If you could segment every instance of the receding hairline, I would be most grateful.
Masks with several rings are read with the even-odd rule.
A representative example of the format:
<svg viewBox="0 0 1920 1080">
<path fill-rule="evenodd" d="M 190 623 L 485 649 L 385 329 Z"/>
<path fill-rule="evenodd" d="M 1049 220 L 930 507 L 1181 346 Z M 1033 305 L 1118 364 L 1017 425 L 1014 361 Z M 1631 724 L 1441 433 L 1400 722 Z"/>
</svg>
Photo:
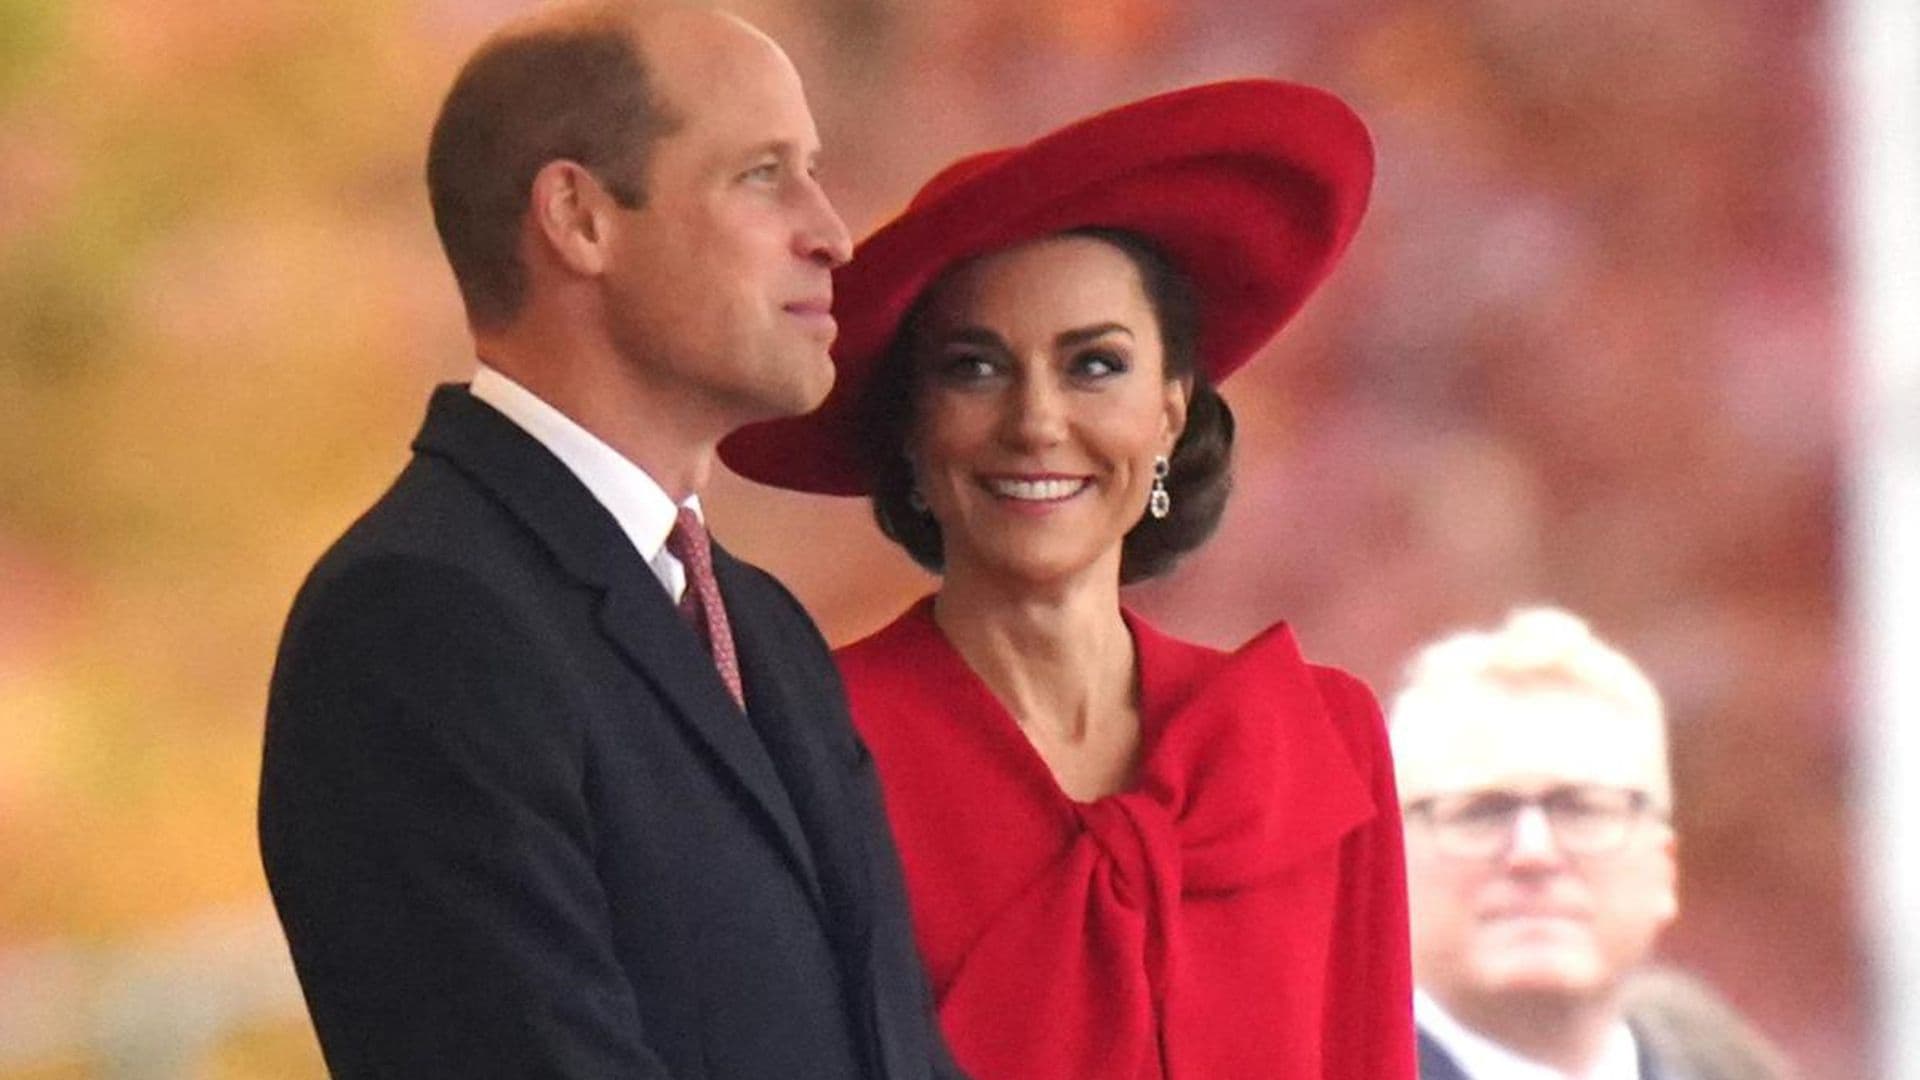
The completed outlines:
<svg viewBox="0 0 1920 1080">
<path fill-rule="evenodd" d="M 589 31 L 619 31 L 629 38 L 644 67 L 657 72 L 663 59 L 671 60 L 681 49 L 662 46 L 711 46 L 726 39 L 751 39 L 785 56 L 772 37 L 743 18 L 707 4 L 676 0 L 667 3 L 648 0 L 566 0 L 537 9 L 508 21 L 489 34 L 473 52 L 474 58 L 522 42 Z M 661 88 L 656 85 L 653 92 L 659 96 Z"/>
<path fill-rule="evenodd" d="M 570 2 L 544 6 L 503 23 L 486 36 L 473 52 L 476 57 L 523 42 L 593 30 L 619 28 L 636 33 L 648 16 L 648 10 L 641 5 L 610 0 L 570 0 Z"/>
<path fill-rule="evenodd" d="M 655 2 L 651 0 L 564 0 L 546 5 L 506 21 L 487 35 L 478 49 L 485 50 L 498 44 L 555 34 L 618 26 L 628 28 L 638 36 L 667 21 L 697 18 L 709 21 L 724 21 L 751 28 L 744 20 L 703 4 L 683 2 Z"/>
</svg>

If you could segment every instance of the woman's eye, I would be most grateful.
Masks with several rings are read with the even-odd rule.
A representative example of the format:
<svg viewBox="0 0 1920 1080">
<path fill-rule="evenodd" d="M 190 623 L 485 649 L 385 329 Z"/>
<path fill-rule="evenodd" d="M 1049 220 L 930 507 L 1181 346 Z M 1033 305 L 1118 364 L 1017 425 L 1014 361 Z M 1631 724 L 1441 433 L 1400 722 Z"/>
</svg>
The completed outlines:
<svg viewBox="0 0 1920 1080">
<path fill-rule="evenodd" d="M 950 356 L 943 360 L 939 368 L 940 375 L 948 381 L 963 382 L 972 382 L 991 378 L 999 371 L 998 366 L 988 357 L 978 354 L 959 354 Z"/>
<path fill-rule="evenodd" d="M 1072 370 L 1075 375 L 1098 378 L 1121 374 L 1127 370 L 1127 363 L 1124 357 L 1115 351 L 1108 349 L 1091 349 L 1075 355 Z"/>
</svg>

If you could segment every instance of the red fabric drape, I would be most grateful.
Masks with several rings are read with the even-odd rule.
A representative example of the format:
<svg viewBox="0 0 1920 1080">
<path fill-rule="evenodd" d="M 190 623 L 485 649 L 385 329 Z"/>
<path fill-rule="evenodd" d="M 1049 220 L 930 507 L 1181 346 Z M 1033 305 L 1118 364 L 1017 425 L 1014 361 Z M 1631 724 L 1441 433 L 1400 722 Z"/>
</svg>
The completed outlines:
<svg viewBox="0 0 1920 1080">
<path fill-rule="evenodd" d="M 1303 663 L 1288 629 L 1278 625 L 1231 655 L 1176 641 L 1129 615 L 1139 655 L 1144 751 L 1138 783 L 1125 793 L 1083 804 L 1066 797 L 1006 712 L 941 635 L 924 601 L 886 630 L 840 653 L 857 723 L 876 755 L 944 1028 L 962 1065 L 979 1080 L 1288 1077 L 1412 1078 L 1413 1070 L 1405 896 L 1397 805 L 1379 712 L 1366 688 L 1341 673 Z"/>
</svg>

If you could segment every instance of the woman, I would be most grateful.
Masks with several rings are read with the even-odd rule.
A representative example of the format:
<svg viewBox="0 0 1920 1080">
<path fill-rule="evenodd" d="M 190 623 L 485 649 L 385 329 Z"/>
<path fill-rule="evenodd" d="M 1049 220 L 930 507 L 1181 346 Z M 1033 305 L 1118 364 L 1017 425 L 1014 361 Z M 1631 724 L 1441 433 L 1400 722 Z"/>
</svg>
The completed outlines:
<svg viewBox="0 0 1920 1080">
<path fill-rule="evenodd" d="M 1371 178 L 1371 147 L 1362 123 L 1333 97 L 1300 86 L 1252 80 L 1170 93 L 1080 122 L 1021 148 L 970 158 L 943 171 L 836 276 L 839 384 L 819 413 L 744 430 L 722 448 L 728 462 L 750 478 L 816 493 L 870 493 L 881 529 L 943 578 L 939 592 L 839 656 L 854 716 L 878 764 L 943 1025 L 961 1064 L 980 1080 L 1291 1077 L 1385 1080 L 1413 1075 L 1404 881 L 1397 806 L 1378 707 L 1351 676 L 1303 662 L 1284 624 L 1229 654 L 1170 638 L 1122 607 L 1119 586 L 1160 573 L 1213 531 L 1226 495 L 1233 422 L 1213 384 L 1256 353 L 1327 273 L 1358 223 Z"/>
</svg>

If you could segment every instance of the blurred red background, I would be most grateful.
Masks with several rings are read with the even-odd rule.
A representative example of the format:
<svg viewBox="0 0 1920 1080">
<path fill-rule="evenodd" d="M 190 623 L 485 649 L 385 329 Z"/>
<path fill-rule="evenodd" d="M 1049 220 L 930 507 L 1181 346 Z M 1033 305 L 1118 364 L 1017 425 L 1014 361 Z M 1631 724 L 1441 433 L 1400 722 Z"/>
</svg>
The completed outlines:
<svg viewBox="0 0 1920 1080">
<path fill-rule="evenodd" d="M 1154 91 L 1216 78 L 1265 74 L 1323 85 L 1350 100 L 1374 127 L 1381 169 L 1370 218 L 1333 281 L 1265 357 L 1224 387 L 1242 425 L 1235 499 L 1214 543 L 1132 601 L 1174 631 L 1224 645 L 1285 617 L 1315 658 L 1349 667 L 1390 695 L 1405 655 L 1428 637 L 1532 601 L 1566 605 L 1643 662 L 1670 699 L 1684 906 L 1667 955 L 1714 983 L 1817 1078 L 1867 1074 L 1866 1008 L 1846 809 L 1850 734 L 1835 518 L 1843 368 L 1834 64 L 1824 5 L 1773 0 L 1634 0 L 1579 6 L 1524 0 L 1106 0 L 763 0 L 733 6 L 784 42 L 805 74 L 827 149 L 827 187 L 858 234 L 881 222 L 944 162 Z M 399 468 L 431 383 L 464 376 L 471 362 L 455 293 L 434 240 L 420 173 L 432 110 L 467 49 L 522 2 L 237 0 L 217 6 L 3 0 L 0 25 L 0 865 L 0 1077 L 321 1076 L 258 871 L 251 814 L 264 691 L 280 620 L 305 567 Z M 718 536 L 788 580 L 837 642 L 875 628 L 929 583 L 877 535 L 861 502 L 794 497 L 723 477 L 708 498 Z"/>
</svg>

